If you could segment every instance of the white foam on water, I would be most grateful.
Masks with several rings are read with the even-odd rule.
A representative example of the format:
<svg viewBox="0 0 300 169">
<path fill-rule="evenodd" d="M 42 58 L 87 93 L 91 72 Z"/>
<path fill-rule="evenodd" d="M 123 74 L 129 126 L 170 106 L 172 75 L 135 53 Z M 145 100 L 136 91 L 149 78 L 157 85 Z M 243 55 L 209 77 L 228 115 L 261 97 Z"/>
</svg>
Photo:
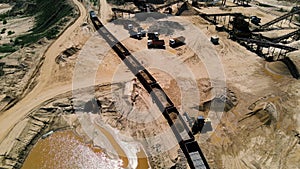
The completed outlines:
<svg viewBox="0 0 300 169">
<path fill-rule="evenodd" d="M 50 141 L 49 143 L 52 148 L 46 155 L 53 156 L 54 154 L 54 159 L 48 161 L 46 157 L 44 163 L 43 161 L 44 167 L 42 168 L 48 168 L 52 166 L 56 168 L 71 169 L 121 169 L 122 164 L 122 160 L 118 159 L 111 159 L 107 157 L 104 153 L 100 152 L 95 152 L 89 147 L 85 144 L 77 140 L 71 136 L 65 137 L 59 137 L 54 138 L 50 137 Z M 56 147 L 60 147 L 58 152 Z"/>
<path fill-rule="evenodd" d="M 117 142 L 124 152 L 125 153 L 128 160 L 128 164 L 127 168 L 133 168 L 133 169 L 137 168 L 138 164 L 138 159 L 137 154 L 140 150 L 140 146 L 132 137 L 124 136 L 126 135 L 121 135 L 118 130 L 104 123 L 99 119 L 96 119 L 94 120 L 95 124 L 100 126 L 110 133 L 112 133 L 111 134 L 116 142 Z M 96 145 L 97 145 L 95 142 L 93 143 Z"/>
</svg>

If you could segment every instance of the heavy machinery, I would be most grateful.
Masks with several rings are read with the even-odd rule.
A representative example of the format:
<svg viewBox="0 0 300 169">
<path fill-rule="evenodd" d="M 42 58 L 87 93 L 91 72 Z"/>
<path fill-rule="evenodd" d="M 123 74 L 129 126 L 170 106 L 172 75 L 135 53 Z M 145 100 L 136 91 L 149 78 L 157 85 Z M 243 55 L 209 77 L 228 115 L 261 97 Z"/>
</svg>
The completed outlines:
<svg viewBox="0 0 300 169">
<path fill-rule="evenodd" d="M 148 38 L 148 40 L 154 40 L 154 39 L 158 40 L 159 38 L 159 33 L 157 32 L 152 32 L 154 33 L 149 33 L 147 34 Z"/>
<path fill-rule="evenodd" d="M 140 40 L 141 38 L 142 40 L 142 36 L 141 32 L 136 32 L 132 30 L 129 30 L 130 37 L 136 39 Z"/>
<path fill-rule="evenodd" d="M 149 47 L 147 48 L 157 48 L 164 49 L 165 48 L 165 44 L 164 40 L 152 39 L 153 40 L 148 40 L 147 46 Z"/>
<path fill-rule="evenodd" d="M 192 127 L 192 132 L 193 134 L 197 134 L 198 132 L 202 132 L 201 131 L 204 126 L 205 122 L 205 118 L 202 116 L 198 116 L 197 119 Z"/>
<path fill-rule="evenodd" d="M 261 21 L 261 18 L 260 18 L 256 16 L 252 16 L 250 17 L 251 23 L 252 23 L 256 25 L 259 25 Z"/>
<path fill-rule="evenodd" d="M 169 43 L 170 47 L 174 48 L 185 44 L 185 37 L 181 36 L 180 36 L 176 38 L 173 38 L 169 39 Z"/>
<path fill-rule="evenodd" d="M 206 159 L 192 133 L 183 118 L 166 93 L 156 81 L 154 77 L 147 70 L 129 51 L 124 45 L 120 42 L 116 38 L 101 22 L 97 17 L 91 17 L 92 22 L 95 28 L 98 32 L 117 54 L 124 63 L 129 69 L 137 78 L 143 86 L 147 91 L 162 114 L 168 123 L 181 149 L 184 154 L 191 169 L 208 169 L 210 168 L 206 160 Z"/>
<path fill-rule="evenodd" d="M 250 38 L 252 34 L 249 28 L 249 24 L 246 20 L 245 22 L 245 17 L 242 15 L 236 15 L 236 18 L 235 16 L 232 22 L 233 28 L 233 32 L 234 36 L 246 38 Z"/>
<path fill-rule="evenodd" d="M 138 39 L 140 40 L 141 38 L 146 36 L 146 31 L 144 30 L 140 27 L 137 28 L 137 32 L 133 30 L 135 29 L 134 28 L 132 24 L 128 24 L 128 28 L 129 32 L 131 38 Z"/>
<path fill-rule="evenodd" d="M 143 30 L 143 28 L 139 27 L 137 28 L 138 34 L 140 34 L 141 37 L 145 37 L 146 36 L 146 32 L 147 31 Z"/>
</svg>

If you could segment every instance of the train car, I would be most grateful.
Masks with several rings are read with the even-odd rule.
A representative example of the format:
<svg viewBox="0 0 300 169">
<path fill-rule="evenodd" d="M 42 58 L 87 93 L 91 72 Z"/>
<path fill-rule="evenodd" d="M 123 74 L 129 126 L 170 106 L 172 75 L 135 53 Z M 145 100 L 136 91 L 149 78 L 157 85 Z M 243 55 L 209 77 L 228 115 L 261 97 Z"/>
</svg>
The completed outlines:
<svg viewBox="0 0 300 169">
<path fill-rule="evenodd" d="M 140 73 L 142 76 L 146 81 L 148 85 L 151 85 L 156 83 L 156 80 L 152 77 L 148 71 L 144 70 L 142 71 L 140 71 Z"/>
<path fill-rule="evenodd" d="M 151 85 L 152 91 L 150 94 L 159 107 L 163 113 L 163 110 L 164 112 L 166 108 L 174 106 L 174 105 L 170 99 L 159 85 L 159 84 L 156 83 Z M 161 106 L 163 107 L 160 107 Z"/>
<path fill-rule="evenodd" d="M 96 30 L 98 30 L 103 27 L 103 25 L 100 21 L 96 15 L 94 11 L 90 11 L 90 17 L 93 24 Z"/>
<path fill-rule="evenodd" d="M 121 53 L 125 56 L 128 54 L 128 51 L 121 46 L 120 43 L 119 43 L 115 44 L 115 45 L 120 52 Z"/>
<path fill-rule="evenodd" d="M 93 18 L 97 18 L 97 16 L 94 11 L 90 11 L 89 14 L 90 12 L 90 17 Z"/>
<path fill-rule="evenodd" d="M 178 131 L 183 139 L 185 140 L 190 139 L 194 137 L 192 133 L 185 122 L 185 121 L 181 115 L 176 108 L 177 107 L 172 106 L 171 107 L 167 107 L 164 112 L 164 114 L 168 115 L 172 121 Z"/>
<path fill-rule="evenodd" d="M 179 111 L 178 113 L 178 111 L 175 107 L 171 106 L 171 107 L 166 108 L 164 113 L 166 113 L 170 118 L 173 122 L 174 124 L 178 118 Z"/>
<path fill-rule="evenodd" d="M 98 32 L 112 47 L 113 49 L 123 61 L 127 66 L 136 76 L 143 85 L 144 87 L 149 93 L 156 104 L 167 120 L 189 164 L 190 168 L 203 168 L 210 169 L 203 154 L 198 144 L 194 139 L 194 138 L 186 124 L 184 120 L 178 112 L 178 111 L 170 99 L 156 81 L 151 75 L 130 53 L 108 30 L 104 27 L 98 18 L 93 11 L 90 11 L 90 17 L 94 25 Z M 113 42 L 117 42 L 112 45 Z"/>
<path fill-rule="evenodd" d="M 133 74 L 137 75 L 140 73 L 138 72 L 145 69 L 140 63 L 136 61 L 134 57 L 129 53 L 130 54 L 125 56 L 127 57 L 124 59 L 123 60 L 123 61 L 133 73 Z"/>
</svg>

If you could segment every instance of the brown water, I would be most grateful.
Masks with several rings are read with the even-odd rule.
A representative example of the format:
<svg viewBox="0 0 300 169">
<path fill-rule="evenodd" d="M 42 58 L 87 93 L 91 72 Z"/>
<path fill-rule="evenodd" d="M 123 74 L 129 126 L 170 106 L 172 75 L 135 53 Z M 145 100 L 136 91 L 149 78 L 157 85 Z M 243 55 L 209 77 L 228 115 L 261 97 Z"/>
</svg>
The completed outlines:
<svg viewBox="0 0 300 169">
<path fill-rule="evenodd" d="M 149 168 L 148 161 L 147 157 L 143 150 L 141 150 L 141 151 L 137 153 L 138 160 L 138 164 L 137 169 L 147 169 Z"/>
<path fill-rule="evenodd" d="M 60 132 L 56 132 L 50 136 L 45 139 L 40 139 L 30 152 L 24 163 L 22 169 L 75 169 L 90 168 L 88 169 L 110 168 L 114 169 L 126 167 L 128 165 L 128 161 L 127 157 L 123 154 L 119 154 L 121 160 L 110 159 L 103 153 L 101 149 L 92 146 L 84 143 L 83 139 L 71 131 L 62 131 Z M 147 159 L 143 150 L 136 154 L 138 155 L 138 169 L 145 169 L 149 168 Z M 114 144 L 118 144 L 115 141 L 108 138 Z M 118 154 L 121 150 L 117 150 Z M 115 147 L 116 149 L 116 145 L 112 145 Z"/>
<path fill-rule="evenodd" d="M 59 169 L 94 168 L 102 168 L 101 166 L 108 168 L 105 166 L 111 166 L 111 168 L 120 168 L 122 165 L 122 161 L 118 160 L 108 159 L 104 153 L 102 153 L 101 149 L 93 147 L 84 143 L 83 139 L 81 138 L 71 131 L 64 131 L 60 132 L 56 132 L 47 138 L 39 140 L 38 142 L 31 151 L 29 155 L 26 159 L 22 169 Z"/>
<path fill-rule="evenodd" d="M 121 158 L 123 161 L 123 167 L 127 167 L 128 165 L 128 158 L 127 158 L 125 153 L 118 143 L 117 142 L 110 133 L 103 128 L 97 125 L 96 127 L 105 135 L 110 142 L 112 146 L 113 146 L 117 153 L 118 153 L 120 159 Z"/>
</svg>

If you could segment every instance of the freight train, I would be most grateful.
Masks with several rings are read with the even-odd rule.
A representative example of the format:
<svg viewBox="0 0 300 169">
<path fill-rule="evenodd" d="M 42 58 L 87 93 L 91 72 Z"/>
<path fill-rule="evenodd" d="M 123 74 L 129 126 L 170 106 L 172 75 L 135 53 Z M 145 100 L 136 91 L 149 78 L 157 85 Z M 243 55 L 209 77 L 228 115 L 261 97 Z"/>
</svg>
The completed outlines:
<svg viewBox="0 0 300 169">
<path fill-rule="evenodd" d="M 93 11 L 90 12 L 90 17 L 95 28 L 98 32 L 106 41 L 118 55 L 123 61 L 126 65 L 137 78 L 150 95 L 152 97 L 153 101 L 158 107 L 167 121 L 171 128 L 179 144 L 179 145 L 186 157 L 189 165 L 193 169 L 197 168 L 204 169 L 209 169 L 209 166 L 199 146 L 192 133 L 189 129 L 186 123 L 179 112 L 165 92 L 160 86 L 155 79 L 136 59 L 125 47 L 125 46 L 116 39 L 105 27 L 100 21 L 97 17 Z"/>
</svg>

